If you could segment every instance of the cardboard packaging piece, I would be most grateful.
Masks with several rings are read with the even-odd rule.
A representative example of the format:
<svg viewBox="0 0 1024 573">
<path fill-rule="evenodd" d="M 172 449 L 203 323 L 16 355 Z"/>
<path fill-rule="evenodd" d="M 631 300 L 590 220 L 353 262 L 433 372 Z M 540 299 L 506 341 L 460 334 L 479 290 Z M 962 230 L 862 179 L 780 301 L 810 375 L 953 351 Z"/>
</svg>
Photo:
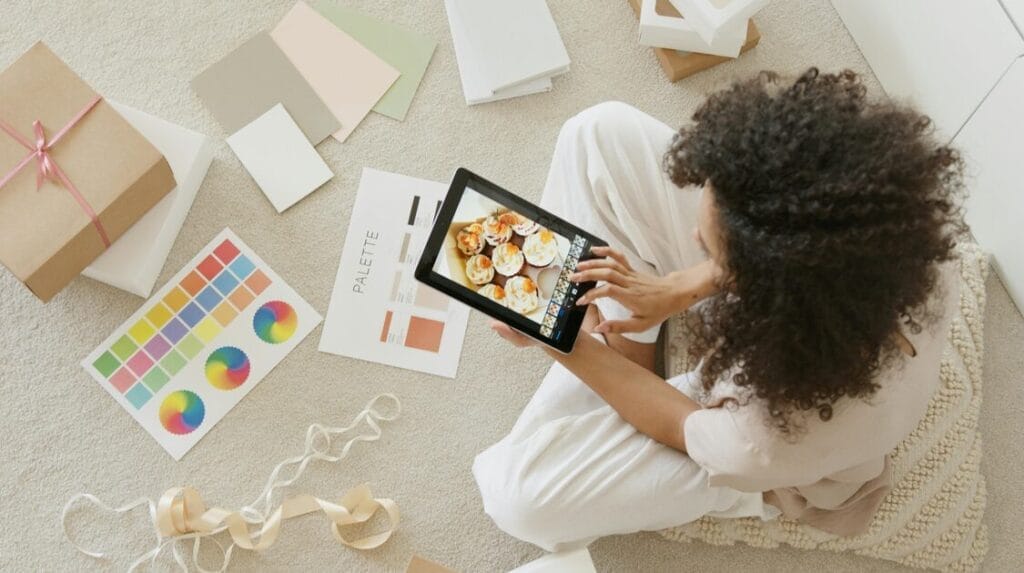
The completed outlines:
<svg viewBox="0 0 1024 573">
<path fill-rule="evenodd" d="M 691 25 L 695 30 L 706 42 L 714 43 L 721 34 L 726 33 L 729 28 L 737 24 L 748 20 L 768 4 L 770 0 L 669 0 L 679 12 L 685 14 Z"/>
<path fill-rule="evenodd" d="M 679 51 L 667 48 L 652 48 L 669 81 L 673 83 L 702 71 L 732 60 L 733 58 L 690 52 Z M 749 20 L 746 40 L 741 49 L 741 54 L 753 48 L 759 43 L 760 33 L 753 21 Z M 659 14 L 679 17 L 678 11 L 665 0 L 659 0 L 656 8 Z M 641 10 L 641 0 L 627 0 L 633 9 L 635 14 L 639 19 Z"/>
<path fill-rule="evenodd" d="M 41 170 L 42 160 L 10 134 L 0 129 L 0 182 L 27 160 L 29 161 L 0 188 L 0 262 L 44 302 L 50 300 L 107 248 L 101 228 L 111 244 L 176 186 L 172 171 L 162 154 L 102 98 L 55 142 L 50 141 L 93 101 L 97 94 L 40 41 L 0 74 L 0 119 L 25 141 L 38 145 L 34 122 L 41 124 L 48 147 L 49 158 L 74 189 L 49 172 L 37 190 L 37 177 Z M 86 210 L 95 212 L 95 222 Z"/>
<path fill-rule="evenodd" d="M 666 0 L 642 0 L 639 29 L 639 43 L 647 46 L 673 49 L 729 57 L 738 57 L 745 40 L 749 24 L 746 20 L 734 23 L 721 30 L 712 42 L 708 42 L 698 34 L 688 17 L 679 15 L 678 11 Z"/>
</svg>

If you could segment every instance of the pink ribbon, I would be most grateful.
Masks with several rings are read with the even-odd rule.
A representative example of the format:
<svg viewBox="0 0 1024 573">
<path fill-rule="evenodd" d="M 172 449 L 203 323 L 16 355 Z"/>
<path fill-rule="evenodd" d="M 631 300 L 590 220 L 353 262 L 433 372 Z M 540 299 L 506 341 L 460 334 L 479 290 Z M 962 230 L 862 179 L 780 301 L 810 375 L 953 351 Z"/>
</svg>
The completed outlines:
<svg viewBox="0 0 1024 573">
<path fill-rule="evenodd" d="M 49 179 L 67 189 L 96 228 L 105 247 L 110 247 L 109 238 L 96 213 L 88 202 L 53 159 L 49 152 L 63 137 L 71 129 L 101 101 L 102 97 L 97 95 L 47 142 L 41 122 L 37 120 L 33 122 L 36 143 L 31 143 L 4 121 L 0 120 L 0 128 L 31 152 L 0 180 L 1 189 L 35 158 L 37 164 L 37 191 L 41 188 L 44 181 Z"/>
</svg>

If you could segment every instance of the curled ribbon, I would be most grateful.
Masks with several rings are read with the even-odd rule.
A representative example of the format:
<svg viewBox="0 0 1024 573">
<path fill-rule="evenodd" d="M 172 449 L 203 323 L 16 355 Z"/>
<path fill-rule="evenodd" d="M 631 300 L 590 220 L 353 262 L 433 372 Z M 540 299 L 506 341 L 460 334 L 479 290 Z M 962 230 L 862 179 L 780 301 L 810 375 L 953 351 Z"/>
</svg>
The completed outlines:
<svg viewBox="0 0 1024 573">
<path fill-rule="evenodd" d="M 34 159 L 37 164 L 37 191 L 41 188 L 44 181 L 49 179 L 67 189 L 83 211 L 90 219 L 97 231 L 105 247 L 110 247 L 110 242 L 108 236 L 93 208 L 52 157 L 49 152 L 64 136 L 71 129 L 101 101 L 102 97 L 97 95 L 48 141 L 40 120 L 33 121 L 35 144 L 31 143 L 6 122 L 0 120 L 0 128 L 30 152 L 6 175 L 0 181 L 1 189 Z"/>
<path fill-rule="evenodd" d="M 120 507 L 111 507 L 92 494 L 80 493 L 68 500 L 60 516 L 65 536 L 78 551 L 95 558 L 106 558 L 107 554 L 85 548 L 72 539 L 67 526 L 69 510 L 80 501 L 86 501 L 106 512 L 125 513 L 146 505 L 156 534 L 156 546 L 130 564 L 129 572 L 148 562 L 151 568 L 165 548 L 170 544 L 173 558 L 183 572 L 189 568 L 180 552 L 179 542 L 193 538 L 192 563 L 201 573 L 213 573 L 198 564 L 201 540 L 211 540 L 221 551 L 223 557 L 218 572 L 226 571 L 235 547 L 259 551 L 266 549 L 277 540 L 283 520 L 321 511 L 330 519 L 334 536 L 343 545 L 360 550 L 374 549 L 385 543 L 396 529 L 400 517 L 396 503 L 389 499 L 374 498 L 368 486 L 361 485 L 349 490 L 337 504 L 304 494 L 289 498 L 271 512 L 274 490 L 290 485 L 301 476 L 309 462 L 315 459 L 336 462 L 346 457 L 356 442 L 375 441 L 383 434 L 377 421 L 391 421 L 397 418 L 400 411 L 400 402 L 393 394 L 382 394 L 371 400 L 349 426 L 337 428 L 314 424 L 307 429 L 304 454 L 284 460 L 273 469 L 264 489 L 255 502 L 235 512 L 219 508 L 207 508 L 198 491 L 190 487 L 170 488 L 156 503 L 145 497 Z M 368 522 L 382 508 L 390 523 L 386 530 L 353 540 L 345 538 L 341 527 Z M 332 437 L 352 430 L 364 422 L 372 431 L 351 437 L 336 456 L 330 453 Z M 394 402 L 394 411 L 388 415 L 377 410 L 376 405 L 382 398 Z M 212 536 L 228 531 L 232 543 L 226 548 Z M 281 472 L 291 466 L 297 466 L 290 478 L 279 479 Z M 255 535 L 250 529 L 251 524 L 259 527 Z"/>
</svg>

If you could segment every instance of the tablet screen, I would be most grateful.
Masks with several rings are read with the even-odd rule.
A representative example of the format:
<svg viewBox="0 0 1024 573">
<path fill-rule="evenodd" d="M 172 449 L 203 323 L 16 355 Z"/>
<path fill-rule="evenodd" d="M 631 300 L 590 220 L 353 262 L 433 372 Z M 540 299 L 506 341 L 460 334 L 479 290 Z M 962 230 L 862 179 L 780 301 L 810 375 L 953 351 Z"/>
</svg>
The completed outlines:
<svg viewBox="0 0 1024 573">
<path fill-rule="evenodd" d="M 584 232 L 491 184 L 470 174 L 458 190 L 453 184 L 423 255 L 435 257 L 430 263 L 433 277 L 442 277 L 449 288 L 442 289 L 477 308 L 506 321 L 515 327 L 556 347 L 573 342 L 585 309 L 575 307 L 575 301 L 594 284 L 575 284 L 569 280 L 579 260 L 588 257 L 591 245 L 604 244 Z"/>
</svg>

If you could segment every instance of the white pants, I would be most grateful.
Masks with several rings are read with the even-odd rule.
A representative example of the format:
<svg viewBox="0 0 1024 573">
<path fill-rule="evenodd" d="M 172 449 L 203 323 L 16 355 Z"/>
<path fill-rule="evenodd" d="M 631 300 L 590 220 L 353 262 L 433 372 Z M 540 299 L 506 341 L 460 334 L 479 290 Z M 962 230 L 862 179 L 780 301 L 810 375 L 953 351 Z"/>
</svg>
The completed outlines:
<svg viewBox="0 0 1024 573">
<path fill-rule="evenodd" d="M 683 453 L 660 444 L 640 433 L 573 374 L 555 362 L 508 436 L 478 455 L 472 468 L 487 512 L 503 531 L 552 552 L 580 548 L 603 536 L 662 529 L 690 522 L 704 515 L 774 518 L 778 511 L 763 503 L 761 494 L 708 486 L 706 471 Z M 692 239 L 698 195 L 696 190 L 679 190 L 667 179 L 660 164 L 675 130 L 623 103 L 604 103 L 586 110 L 566 122 L 560 133 L 541 205 L 623 250 L 637 269 L 661 275 L 701 261 L 701 252 Z M 601 299 L 597 304 L 607 318 L 627 318 L 630 312 L 610 299 Z M 659 328 L 631 337 L 640 342 L 655 342 Z M 682 390 L 691 386 L 692 374 L 669 381 Z"/>
</svg>

